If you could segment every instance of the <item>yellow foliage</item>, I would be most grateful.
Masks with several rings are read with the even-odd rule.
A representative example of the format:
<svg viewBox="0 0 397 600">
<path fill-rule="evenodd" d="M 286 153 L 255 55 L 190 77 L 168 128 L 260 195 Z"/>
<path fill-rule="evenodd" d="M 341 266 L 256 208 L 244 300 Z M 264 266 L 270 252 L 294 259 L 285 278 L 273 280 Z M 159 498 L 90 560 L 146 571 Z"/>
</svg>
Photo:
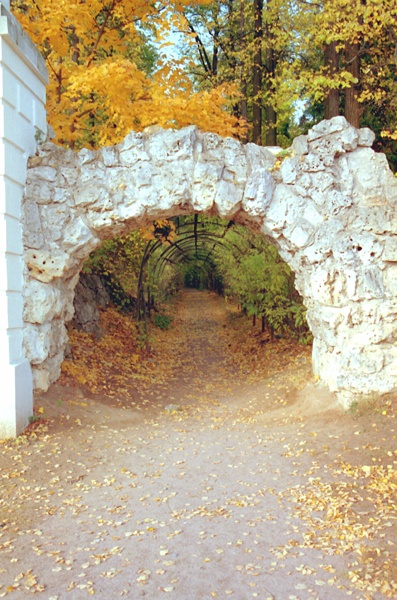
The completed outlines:
<svg viewBox="0 0 397 600">
<path fill-rule="evenodd" d="M 146 240 L 153 240 L 155 239 L 159 240 L 163 243 L 167 242 L 171 242 L 177 238 L 175 223 L 169 220 L 164 219 L 162 220 L 155 220 L 150 226 L 144 227 L 139 230 L 142 238 Z"/>
<path fill-rule="evenodd" d="M 177 63 L 165 65 L 151 77 L 138 67 L 140 49 L 145 41 L 140 27 L 148 25 L 158 30 L 160 37 L 172 24 L 170 8 L 180 10 L 190 2 L 183 0 L 151 3 L 140 0 L 115 0 L 110 4 L 100 0 L 77 0 L 71 4 L 60 0 L 14 0 L 13 7 L 15 14 L 45 57 L 50 76 L 47 97 L 48 118 L 56 134 L 58 143 L 72 147 L 87 145 L 100 146 L 119 143 L 130 130 L 140 130 L 156 124 L 166 128 L 176 128 L 195 123 L 202 129 L 225 135 L 238 134 L 240 124 L 236 118 L 226 112 L 230 96 L 236 92 L 233 86 L 223 86 L 204 93 L 194 92 L 192 84 Z M 202 5 L 209 0 L 199 0 Z"/>
<path fill-rule="evenodd" d="M 352 2 L 348 0 L 324 0 L 320 3 L 305 4 L 305 10 L 295 11 L 294 29 L 300 33 L 295 42 L 298 56 L 305 56 L 309 48 L 323 51 L 326 45 L 335 42 L 339 56 L 339 66 L 337 71 L 328 71 L 316 63 L 308 69 L 303 61 L 297 58 L 291 68 L 305 93 L 317 101 L 322 100 L 329 90 L 337 88 L 341 89 L 350 87 L 356 83 L 360 84 L 359 103 L 376 105 L 378 109 L 394 96 L 396 91 L 395 80 L 395 36 L 393 32 L 397 25 L 397 0 L 388 0 L 386 11 L 384 0 L 371 0 Z M 360 64 L 360 83 L 349 73 L 349 63 L 344 53 L 348 44 L 358 44 Z"/>
</svg>

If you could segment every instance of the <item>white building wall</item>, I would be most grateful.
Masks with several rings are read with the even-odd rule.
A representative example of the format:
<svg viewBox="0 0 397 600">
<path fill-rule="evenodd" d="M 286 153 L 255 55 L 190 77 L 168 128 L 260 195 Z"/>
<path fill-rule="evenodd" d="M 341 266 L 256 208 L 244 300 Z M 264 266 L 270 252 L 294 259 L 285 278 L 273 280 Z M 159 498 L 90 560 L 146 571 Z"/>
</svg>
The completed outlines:
<svg viewBox="0 0 397 600">
<path fill-rule="evenodd" d="M 23 310 L 22 290 L 23 286 L 22 233 L 20 221 L 21 202 L 26 179 L 27 158 L 35 152 L 37 132 L 46 132 L 45 94 L 47 79 L 47 73 L 44 61 L 36 48 L 9 11 L 9 0 L 0 0 L 0 27 L 0 439 L 18 435 L 26 426 L 33 411 L 32 375 L 29 362 L 24 358 L 22 342 Z"/>
</svg>

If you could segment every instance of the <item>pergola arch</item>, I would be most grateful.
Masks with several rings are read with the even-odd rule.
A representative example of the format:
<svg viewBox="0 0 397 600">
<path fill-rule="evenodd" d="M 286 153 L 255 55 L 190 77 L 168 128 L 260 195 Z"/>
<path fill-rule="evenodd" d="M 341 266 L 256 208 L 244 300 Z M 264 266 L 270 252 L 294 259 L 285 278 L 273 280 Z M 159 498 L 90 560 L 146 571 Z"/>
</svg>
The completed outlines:
<svg viewBox="0 0 397 600">
<path fill-rule="evenodd" d="M 102 240 L 142 226 L 155 219 L 199 213 L 219 216 L 250 227 L 272 241 L 296 275 L 296 285 L 308 309 L 308 320 L 314 337 L 313 366 L 315 373 L 334 391 L 345 405 L 360 395 L 388 392 L 397 387 L 397 352 L 395 344 L 397 332 L 397 272 L 396 227 L 397 182 L 388 167 L 385 157 L 372 151 L 373 133 L 366 129 L 356 131 L 342 116 L 316 125 L 307 136 L 301 136 L 294 141 L 289 157 L 280 162 L 271 150 L 201 132 L 193 126 L 176 132 L 153 128 L 143 133 L 130 133 L 121 144 L 96 151 L 82 150 L 78 154 L 46 142 L 30 160 L 23 207 L 23 224 L 26 266 L 24 319 L 26 356 L 31 360 L 36 388 L 45 389 L 58 377 L 66 340 L 65 322 L 72 317 L 74 288 L 82 265 L 92 250 L 100 245 Z"/>
<path fill-rule="evenodd" d="M 144 276 L 147 264 L 152 256 L 156 256 L 153 269 L 155 276 L 160 279 L 166 264 L 178 265 L 183 262 L 204 261 L 202 266 L 207 262 L 216 246 L 228 247 L 237 246 L 230 240 L 225 239 L 226 232 L 236 224 L 232 220 L 224 223 L 220 220 L 212 220 L 207 223 L 199 220 L 199 213 L 194 213 L 192 220 L 188 221 L 184 220 L 181 226 L 179 216 L 172 218 L 175 228 L 176 239 L 169 237 L 169 232 L 160 227 L 154 222 L 153 239 L 149 240 L 145 248 L 141 261 L 137 287 L 138 305 L 138 317 L 140 318 L 142 310 L 145 304 L 144 293 Z M 211 250 L 204 244 L 209 241 L 213 244 Z M 223 233 L 214 233 L 211 229 L 219 229 Z M 215 263 L 211 260 L 211 266 L 215 268 Z"/>
<path fill-rule="evenodd" d="M 229 221 L 226 225 L 222 224 L 218 224 L 220 228 L 225 232 L 222 235 L 213 233 L 202 228 L 200 231 L 195 231 L 194 227 L 185 231 L 193 222 L 187 223 L 177 229 L 178 241 L 178 245 L 176 245 L 171 242 L 165 243 L 161 253 L 158 256 L 155 265 L 155 271 L 157 266 L 161 261 L 165 261 L 178 251 L 178 246 L 184 245 L 184 249 L 188 248 L 193 250 L 193 257 L 198 257 L 198 241 L 211 241 L 216 245 L 222 246 L 229 249 L 233 246 L 237 246 L 230 240 L 225 240 L 225 234 L 234 223 L 233 221 Z M 196 212 L 194 222 L 198 224 L 198 220 L 196 221 L 197 214 Z M 190 254 L 187 258 L 187 260 L 191 260 Z M 181 253 L 181 260 L 183 260 L 183 253 Z M 194 242 L 193 247 L 191 242 Z"/>
</svg>

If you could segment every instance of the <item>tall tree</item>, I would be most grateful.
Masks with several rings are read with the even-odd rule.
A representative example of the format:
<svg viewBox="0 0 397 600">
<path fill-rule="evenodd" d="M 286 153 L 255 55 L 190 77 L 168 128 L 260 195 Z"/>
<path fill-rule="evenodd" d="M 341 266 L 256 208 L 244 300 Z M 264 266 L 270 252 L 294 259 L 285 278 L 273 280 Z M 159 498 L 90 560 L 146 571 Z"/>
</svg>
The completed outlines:
<svg viewBox="0 0 397 600">
<path fill-rule="evenodd" d="M 253 142 L 260 145 L 262 144 L 262 58 L 263 28 L 263 0 L 254 0 L 254 53 L 253 76 L 253 135 L 252 133 Z"/>
<path fill-rule="evenodd" d="M 394 102 L 397 78 L 395 54 L 397 22 L 397 0 L 368 0 L 357 0 L 351 3 L 344 0 L 325 0 L 313 2 L 306 0 L 298 0 L 299 9 L 295 13 L 296 30 L 301 32 L 296 47 L 296 58 L 293 77 L 298 81 L 302 93 L 316 102 L 320 100 L 324 101 L 325 116 L 330 117 L 342 113 L 357 128 L 367 112 L 383 104 L 384 114 L 391 113 L 386 107 Z M 390 124 L 393 131 L 397 122 L 395 117 Z"/>
<path fill-rule="evenodd" d="M 277 18 L 277 14 L 274 10 L 275 5 L 273 0 L 266 0 L 267 3 L 265 33 L 265 89 L 266 97 L 265 108 L 266 146 L 275 146 L 277 143 L 277 115 L 274 103 L 274 81 L 276 76 L 277 66 L 277 46 L 275 33 L 277 26 L 276 22 Z"/>
<path fill-rule="evenodd" d="M 360 105 L 359 98 L 361 81 L 360 52 L 360 46 L 358 42 L 353 42 L 347 39 L 346 43 L 345 54 L 346 70 L 351 76 L 352 83 L 345 91 L 345 104 L 344 113 L 347 120 L 354 126 L 358 128 L 360 127 L 361 114 L 362 110 Z"/>
<path fill-rule="evenodd" d="M 289 53 L 288 26 L 288 12 L 285 7 L 283 18 L 278 19 L 280 7 L 286 5 L 286 0 L 256 0 L 252 3 L 245 0 L 219 0 L 205 6 L 198 6 L 193 2 L 182 10 L 187 21 L 186 34 L 192 36 L 195 45 L 185 45 L 184 52 L 192 57 L 194 64 L 191 73 L 197 85 L 206 88 L 213 84 L 215 74 L 211 66 L 216 56 L 216 83 L 237 84 L 240 98 L 234 105 L 235 114 L 250 125 L 250 130 L 243 139 L 262 143 L 266 135 L 266 144 L 276 144 L 277 110 L 281 104 L 285 108 L 280 111 L 284 117 L 286 113 L 288 91 L 284 89 L 281 97 L 277 82 L 282 78 L 278 68 L 283 62 L 279 59 Z"/>
<path fill-rule="evenodd" d="M 340 107 L 340 99 L 339 88 L 331 87 L 325 90 L 324 107 L 324 116 L 327 120 L 339 115 Z M 339 66 L 337 44 L 334 40 L 328 44 L 326 44 L 324 52 L 324 64 L 329 75 L 333 79 L 337 74 Z"/>
</svg>

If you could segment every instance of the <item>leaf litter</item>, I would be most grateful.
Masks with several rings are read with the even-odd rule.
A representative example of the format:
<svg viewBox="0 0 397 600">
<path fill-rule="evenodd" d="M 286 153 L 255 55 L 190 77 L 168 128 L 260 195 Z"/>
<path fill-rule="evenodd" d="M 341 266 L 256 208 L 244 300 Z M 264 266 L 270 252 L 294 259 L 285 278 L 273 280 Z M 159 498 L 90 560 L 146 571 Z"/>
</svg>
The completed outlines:
<svg viewBox="0 0 397 600">
<path fill-rule="evenodd" d="M 35 419 L 23 436 L 0 443 L 0 597 L 24 598 L 33 592 L 46 598 L 131 597 L 175 597 L 297 598 L 372 599 L 397 597 L 397 528 L 396 517 L 397 459 L 395 426 L 396 400 L 392 395 L 379 404 L 365 406 L 353 414 L 345 414 L 328 401 L 310 375 L 309 349 L 283 338 L 274 345 L 260 342 L 262 334 L 213 295 L 191 291 L 174 304 L 172 330 L 154 330 L 150 353 L 139 348 L 134 327 L 126 318 L 112 312 L 103 315 L 110 338 L 99 341 L 72 333 L 73 360 L 64 370 L 61 382 L 36 399 Z"/>
</svg>

